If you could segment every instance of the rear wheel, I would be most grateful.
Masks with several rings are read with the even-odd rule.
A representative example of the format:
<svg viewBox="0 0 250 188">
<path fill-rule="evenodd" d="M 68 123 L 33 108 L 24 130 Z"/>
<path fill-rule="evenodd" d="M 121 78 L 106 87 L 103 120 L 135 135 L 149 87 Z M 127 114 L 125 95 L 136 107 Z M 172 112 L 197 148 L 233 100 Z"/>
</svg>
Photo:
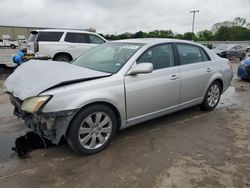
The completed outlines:
<svg viewBox="0 0 250 188">
<path fill-rule="evenodd" d="M 9 46 L 13 49 L 15 49 L 17 47 L 13 44 L 12 44 Z"/>
<path fill-rule="evenodd" d="M 53 59 L 56 61 L 69 62 L 73 61 L 72 60 L 70 56 L 65 54 L 62 54 L 57 56 Z"/>
<path fill-rule="evenodd" d="M 209 87 L 202 104 L 199 106 L 204 110 L 212 110 L 218 105 L 222 91 L 222 89 L 221 85 L 218 81 L 214 81 Z"/>
<path fill-rule="evenodd" d="M 117 127 L 117 120 L 115 114 L 112 109 L 104 105 L 94 105 L 90 106 L 79 113 L 74 119 L 67 133 L 66 139 L 69 146 L 76 152 L 80 154 L 93 154 L 98 152 L 106 148 L 112 140 L 115 135 Z"/>
</svg>

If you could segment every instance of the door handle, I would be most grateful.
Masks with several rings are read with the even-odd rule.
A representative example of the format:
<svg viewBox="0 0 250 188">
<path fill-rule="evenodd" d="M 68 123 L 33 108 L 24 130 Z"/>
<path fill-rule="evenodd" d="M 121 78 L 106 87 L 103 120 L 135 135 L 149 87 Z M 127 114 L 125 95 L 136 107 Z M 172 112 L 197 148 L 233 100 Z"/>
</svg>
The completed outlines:
<svg viewBox="0 0 250 188">
<path fill-rule="evenodd" d="M 179 79 L 179 76 L 177 75 L 171 75 L 170 78 L 170 80 L 175 80 Z"/>
<path fill-rule="evenodd" d="M 77 48 L 74 46 L 68 46 L 71 48 Z"/>
<path fill-rule="evenodd" d="M 206 71 L 207 72 L 211 72 L 213 70 L 211 68 L 207 68 Z"/>
</svg>

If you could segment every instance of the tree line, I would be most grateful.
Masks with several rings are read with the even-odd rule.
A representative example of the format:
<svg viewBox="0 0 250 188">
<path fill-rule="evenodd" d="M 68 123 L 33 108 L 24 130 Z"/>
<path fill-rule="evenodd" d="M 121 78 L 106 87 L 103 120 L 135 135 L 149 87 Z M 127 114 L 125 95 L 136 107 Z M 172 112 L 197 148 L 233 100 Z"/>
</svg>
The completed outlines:
<svg viewBox="0 0 250 188">
<path fill-rule="evenodd" d="M 249 23 L 243 18 L 237 17 L 232 21 L 227 21 L 221 22 L 214 24 L 211 30 L 205 30 L 197 32 L 196 34 L 191 32 L 187 32 L 183 34 L 174 33 L 172 30 L 156 30 L 148 32 L 139 31 L 135 33 L 124 33 L 117 35 L 111 34 L 103 35 L 106 39 L 111 40 L 129 39 L 132 38 L 172 38 L 188 40 L 199 41 L 238 41 L 250 40 L 250 23 Z"/>
</svg>

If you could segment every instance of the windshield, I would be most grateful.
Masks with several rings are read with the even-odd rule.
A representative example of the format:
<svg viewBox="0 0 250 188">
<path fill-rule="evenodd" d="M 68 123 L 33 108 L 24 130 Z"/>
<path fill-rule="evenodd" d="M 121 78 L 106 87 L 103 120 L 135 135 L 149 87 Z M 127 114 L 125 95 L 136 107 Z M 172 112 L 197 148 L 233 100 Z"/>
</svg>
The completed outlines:
<svg viewBox="0 0 250 188">
<path fill-rule="evenodd" d="M 98 46 L 88 51 L 81 56 L 72 63 L 76 65 L 95 70 L 105 72 L 111 73 L 115 73 L 119 71 L 123 66 L 130 58 L 143 44 L 125 43 L 121 43 L 116 42 L 112 43 L 106 43 Z"/>
</svg>

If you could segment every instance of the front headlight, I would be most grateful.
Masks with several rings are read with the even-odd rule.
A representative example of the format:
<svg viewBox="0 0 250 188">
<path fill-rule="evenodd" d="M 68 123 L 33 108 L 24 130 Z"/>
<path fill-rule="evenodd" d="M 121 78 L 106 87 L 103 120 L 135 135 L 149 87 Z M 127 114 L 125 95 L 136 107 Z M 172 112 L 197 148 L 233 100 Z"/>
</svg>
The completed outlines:
<svg viewBox="0 0 250 188">
<path fill-rule="evenodd" d="M 42 108 L 44 104 L 46 104 L 51 97 L 52 96 L 39 96 L 35 97 L 27 98 L 22 104 L 21 109 L 24 111 L 32 113 L 36 112 Z"/>
</svg>

